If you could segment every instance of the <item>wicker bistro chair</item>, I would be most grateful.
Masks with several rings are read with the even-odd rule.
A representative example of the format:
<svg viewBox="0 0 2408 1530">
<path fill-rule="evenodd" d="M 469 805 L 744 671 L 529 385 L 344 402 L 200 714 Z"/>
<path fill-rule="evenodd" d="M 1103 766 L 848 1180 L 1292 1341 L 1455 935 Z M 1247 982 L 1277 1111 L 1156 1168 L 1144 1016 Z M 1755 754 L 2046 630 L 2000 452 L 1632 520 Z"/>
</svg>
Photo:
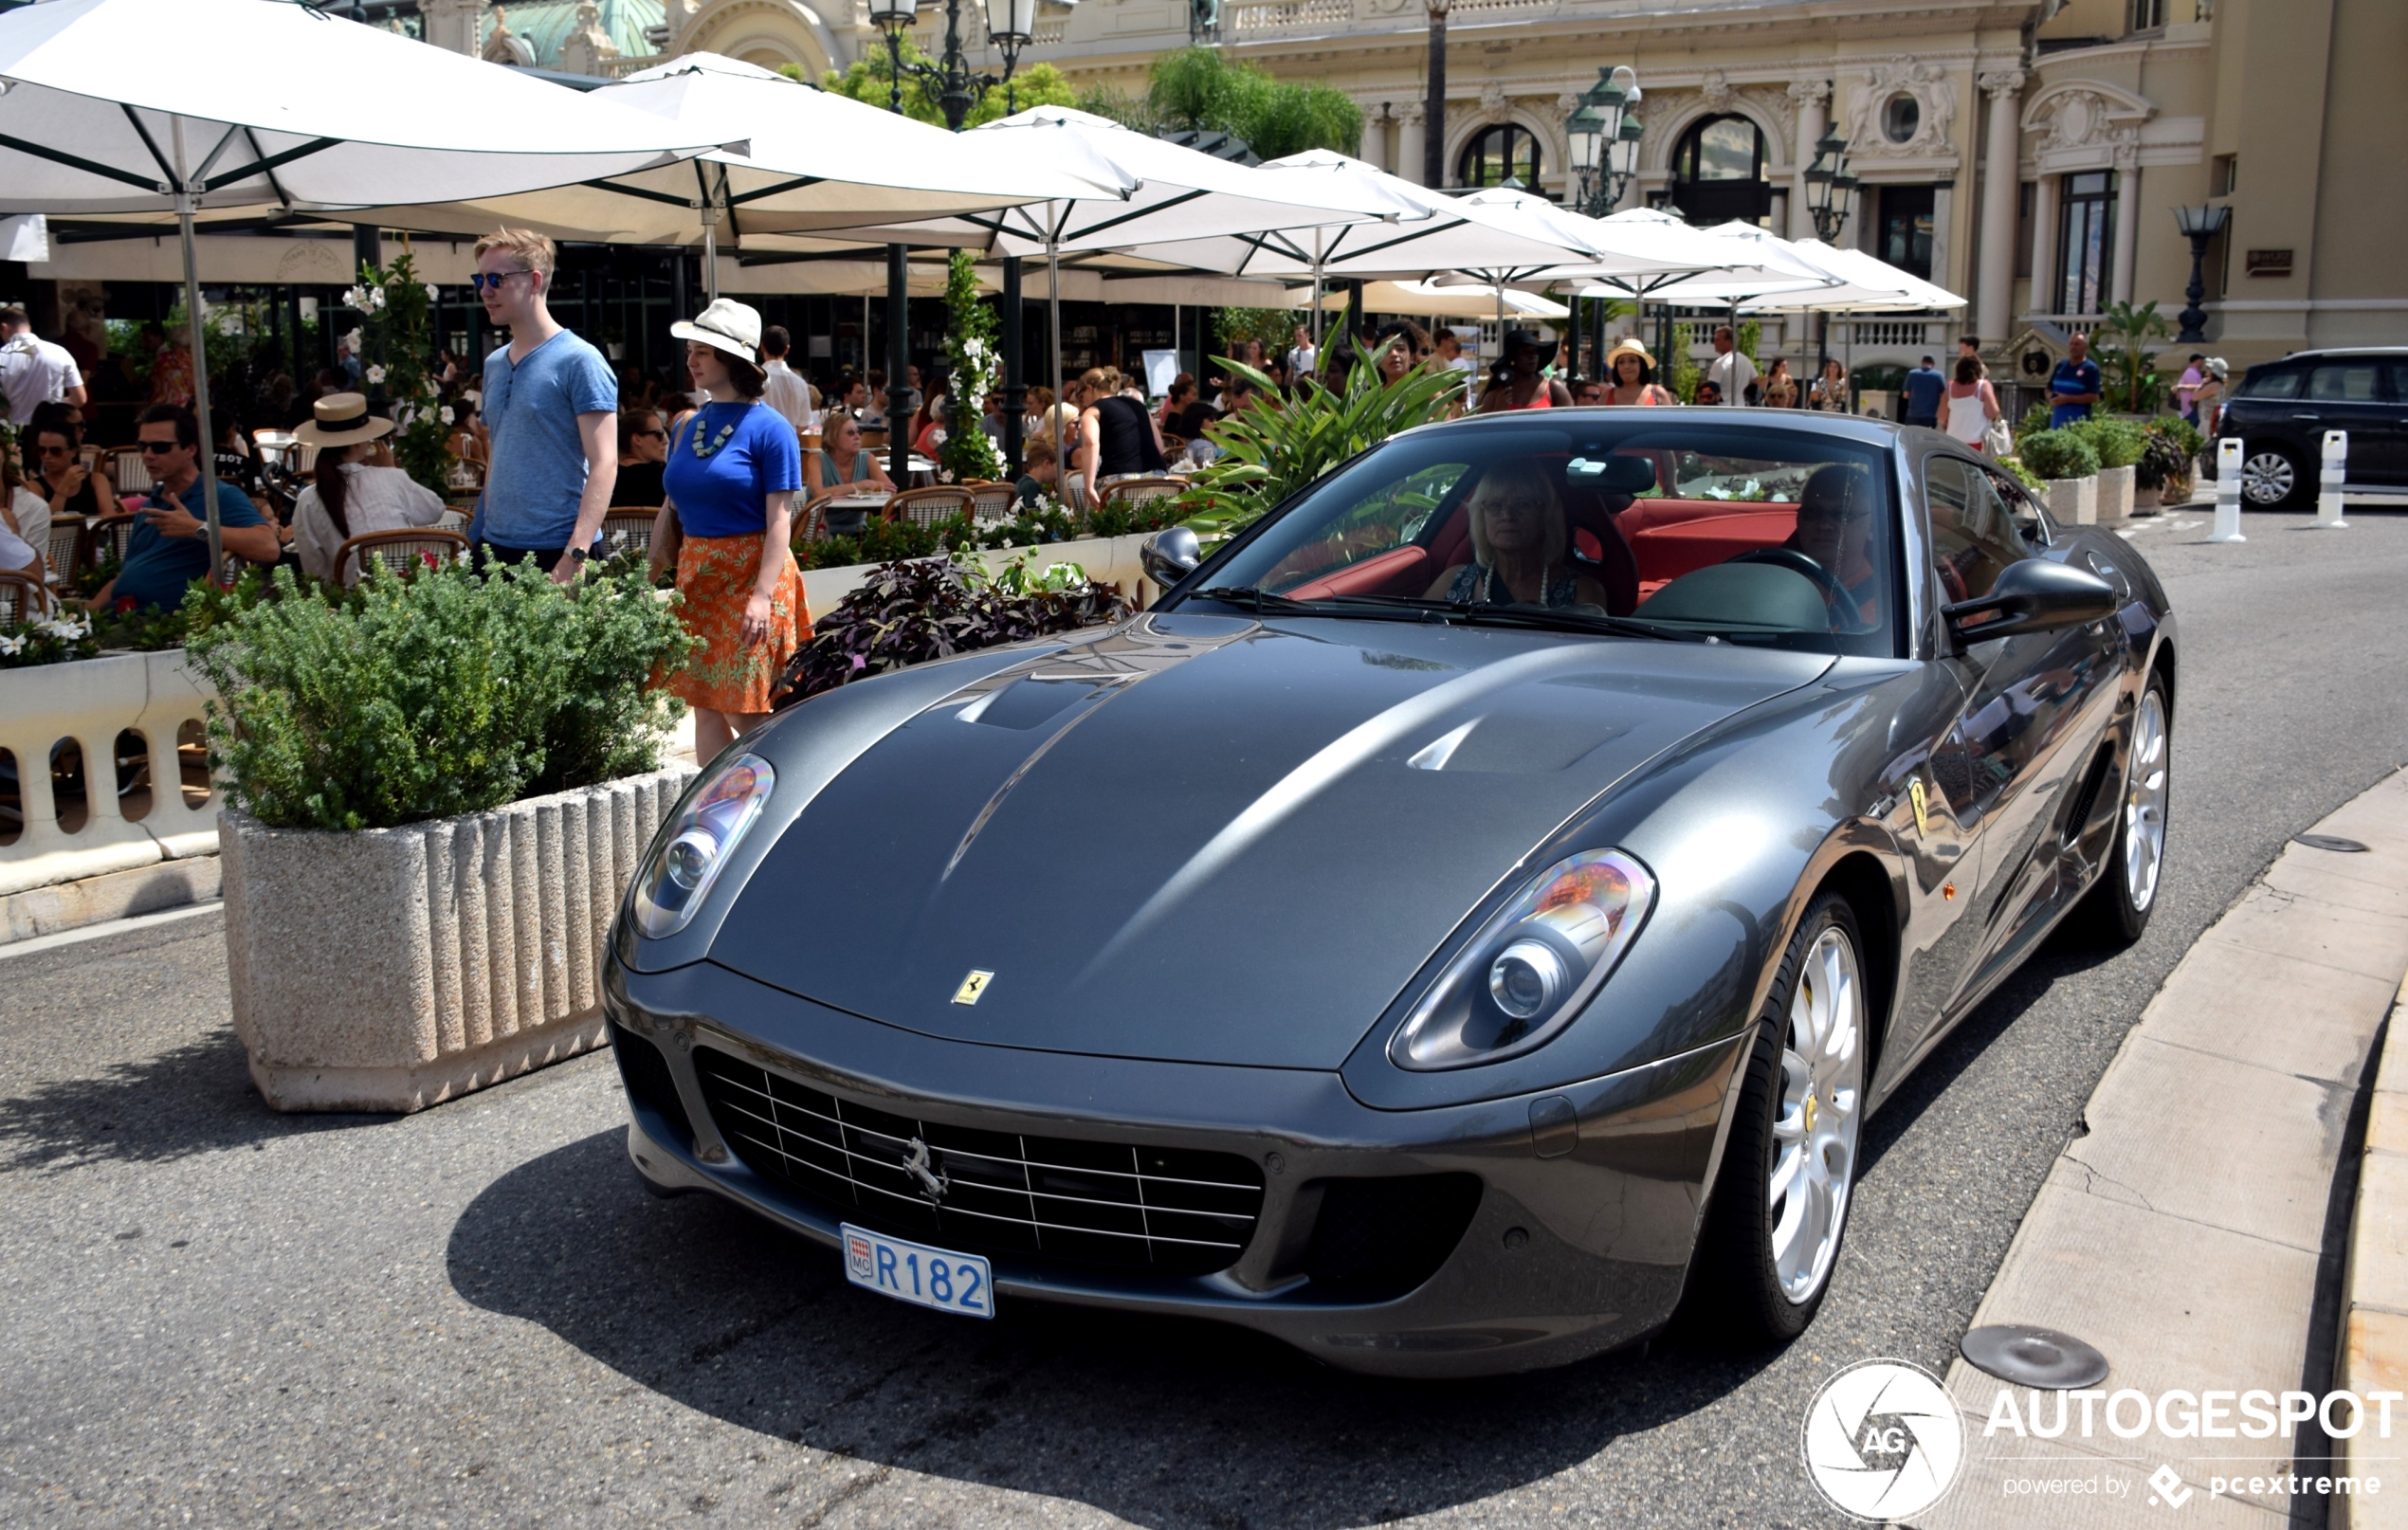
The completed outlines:
<svg viewBox="0 0 2408 1530">
<path fill-rule="evenodd" d="M 35 619 L 47 613 L 50 606 L 50 597 L 43 586 L 34 580 L 15 574 L 0 574 L 0 625 L 13 625 Z"/>
<path fill-rule="evenodd" d="M 1125 505 L 1133 508 L 1157 500 L 1173 498 L 1186 491 L 1189 486 L 1186 481 L 1173 477 L 1146 477 L 1127 479 L 1101 486 L 1104 506 Z"/>
<path fill-rule="evenodd" d="M 95 564 L 108 557 L 113 557 L 121 562 L 126 555 L 131 535 L 138 523 L 138 517 L 131 513 L 103 515 L 86 525 L 84 546 L 81 556 Z"/>
<path fill-rule="evenodd" d="M 885 519 L 892 521 L 908 520 L 917 525 L 933 525 L 974 510 L 974 501 L 971 490 L 958 486 L 938 485 L 908 490 L 893 496 L 885 506 Z"/>
<path fill-rule="evenodd" d="M 54 519 L 49 526 L 46 557 L 47 571 L 54 581 L 66 582 L 82 567 L 87 519 L 81 516 L 62 516 Z"/>
<path fill-rule="evenodd" d="M 619 507 L 607 512 L 601 525 L 602 556 L 606 558 L 629 551 L 648 554 L 660 507 Z"/>
<path fill-rule="evenodd" d="M 108 453 L 109 465 L 108 478 L 120 497 L 148 494 L 154 486 L 154 482 L 145 463 L 140 449 L 138 446 L 115 448 Z"/>
<path fill-rule="evenodd" d="M 1015 519 L 1019 509 L 1017 489 L 1012 483 L 981 482 L 964 485 L 971 498 L 973 519 L 981 524 L 997 524 Z"/>
<path fill-rule="evenodd" d="M 1189 443 L 1188 438 L 1173 432 L 1163 431 L 1160 437 L 1163 454 L 1167 460 L 1175 461 L 1185 454 Z"/>
<path fill-rule="evenodd" d="M 419 570 L 466 558 L 470 547 L 464 535 L 441 530 L 413 528 L 359 534 L 342 543 L 336 561 L 338 574 L 350 571 L 343 582 L 353 584 L 371 559 L 397 575 L 407 575 Z M 355 570 L 354 557 L 359 560 Z"/>
</svg>

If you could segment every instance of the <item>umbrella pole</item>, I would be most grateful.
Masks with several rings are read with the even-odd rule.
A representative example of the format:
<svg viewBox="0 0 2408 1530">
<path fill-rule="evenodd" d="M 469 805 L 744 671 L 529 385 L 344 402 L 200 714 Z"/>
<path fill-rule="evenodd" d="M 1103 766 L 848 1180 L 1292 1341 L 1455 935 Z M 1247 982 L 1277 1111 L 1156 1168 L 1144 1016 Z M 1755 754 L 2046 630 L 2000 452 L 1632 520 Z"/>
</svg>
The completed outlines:
<svg viewBox="0 0 2408 1530">
<path fill-rule="evenodd" d="M 1064 384 L 1062 336 L 1060 318 L 1058 245 L 1049 237 L 1047 246 L 1049 267 L 1049 321 L 1051 362 L 1051 375 L 1047 382 L 1048 387 L 1061 388 Z M 1063 466 L 1067 469 L 1067 446 L 1057 438 L 1056 445 Z M 1056 403 L 1067 402 L 1057 392 Z"/>
<path fill-rule="evenodd" d="M 715 302 L 719 297 L 717 263 L 716 229 L 719 213 L 717 205 L 706 205 L 702 212 L 704 240 L 703 268 L 706 301 Z"/>
<path fill-rule="evenodd" d="M 1313 271 L 1310 304 L 1313 345 L 1317 354 L 1322 342 L 1323 264 L 1317 239 Z"/>
<path fill-rule="evenodd" d="M 198 459 L 203 478 L 205 524 L 210 561 L 209 577 L 213 586 L 222 582 L 223 556 L 207 357 L 194 228 L 194 195 L 186 177 L 183 120 L 179 115 L 172 119 L 178 183 L 174 200 L 184 265 L 186 300 L 194 373 L 194 402 L 199 436 Z"/>
</svg>

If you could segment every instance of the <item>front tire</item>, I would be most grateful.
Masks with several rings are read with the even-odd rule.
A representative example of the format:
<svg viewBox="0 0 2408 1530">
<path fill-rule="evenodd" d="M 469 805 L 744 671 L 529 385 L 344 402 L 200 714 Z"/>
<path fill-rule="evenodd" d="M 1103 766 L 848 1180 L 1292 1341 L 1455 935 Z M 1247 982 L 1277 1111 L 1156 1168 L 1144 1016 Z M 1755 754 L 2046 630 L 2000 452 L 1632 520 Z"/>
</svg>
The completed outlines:
<svg viewBox="0 0 2408 1530">
<path fill-rule="evenodd" d="M 1851 904 L 1828 890 L 1815 898 L 1788 946 L 1743 1065 L 1745 1076 L 1699 1250 L 1690 1305 L 1708 1329 L 1752 1344 L 1785 1344 L 1808 1327 L 1827 1293 L 1851 1203 L 1860 1135 L 1870 1023 L 1860 935 Z"/>
<path fill-rule="evenodd" d="M 2152 674 L 2135 714 L 2114 845 L 2102 875 L 2075 915 L 2100 942 L 2125 947 L 2137 941 L 2146 928 L 2161 885 L 2170 791 L 2170 710 L 2162 679 Z"/>
</svg>

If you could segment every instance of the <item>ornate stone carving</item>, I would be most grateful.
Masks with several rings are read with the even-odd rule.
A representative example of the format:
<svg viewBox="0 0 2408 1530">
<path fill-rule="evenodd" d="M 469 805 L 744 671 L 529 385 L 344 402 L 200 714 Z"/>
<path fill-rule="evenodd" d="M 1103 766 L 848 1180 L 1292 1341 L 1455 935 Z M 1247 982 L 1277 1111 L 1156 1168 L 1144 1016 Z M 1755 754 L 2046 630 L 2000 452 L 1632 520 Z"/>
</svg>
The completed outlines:
<svg viewBox="0 0 2408 1530">
<path fill-rule="evenodd" d="M 1559 93 L 1555 102 L 1558 114 L 1567 118 L 1581 105 L 1581 94 L 1568 89 Z"/>
<path fill-rule="evenodd" d="M 620 50 L 601 26 L 597 0 L 580 0 L 575 13 L 573 26 L 560 46 L 556 67 L 566 73 L 590 76 L 607 75 L 606 64 L 618 58 Z"/>
<path fill-rule="evenodd" d="M 2115 106 L 2096 91 L 2076 90 L 2064 92 L 2051 99 L 2042 118 L 2039 149 L 2043 152 L 2094 146 L 2110 142 L 2114 132 L 2109 119 Z"/>
<path fill-rule="evenodd" d="M 1996 99 L 2015 96 L 2020 93 L 2029 77 L 2021 68 L 1983 72 L 1977 77 L 1977 84 L 1989 98 Z"/>
<path fill-rule="evenodd" d="M 1907 57 L 1866 68 L 1850 110 L 1848 136 L 1852 155 L 1858 158 L 1905 157 L 1947 153 L 1958 102 L 1958 85 L 1938 67 Z M 1887 104 L 1902 94 L 1912 98 L 1918 109 L 1915 130 L 1906 142 L 1893 142 L 1883 129 Z"/>
<path fill-rule="evenodd" d="M 1490 81 L 1482 87 L 1478 100 L 1482 115 L 1489 123 L 1500 123 L 1505 120 L 1510 111 L 1510 102 L 1505 87 L 1500 82 Z"/>
<path fill-rule="evenodd" d="M 1706 73 L 1700 87 L 1702 97 L 1708 110 L 1718 114 L 1730 111 L 1734 93 L 1722 70 L 1709 68 Z"/>
<path fill-rule="evenodd" d="M 1832 85 L 1828 82 L 1817 80 L 1791 82 L 1785 88 L 1787 98 L 1801 107 L 1809 105 L 1820 106 L 1828 103 L 1832 95 Z"/>
<path fill-rule="evenodd" d="M 1407 126 L 1417 128 L 1423 124 L 1426 118 L 1426 107 L 1423 101 L 1417 100 L 1404 102 L 1393 108 L 1399 120 Z"/>
</svg>

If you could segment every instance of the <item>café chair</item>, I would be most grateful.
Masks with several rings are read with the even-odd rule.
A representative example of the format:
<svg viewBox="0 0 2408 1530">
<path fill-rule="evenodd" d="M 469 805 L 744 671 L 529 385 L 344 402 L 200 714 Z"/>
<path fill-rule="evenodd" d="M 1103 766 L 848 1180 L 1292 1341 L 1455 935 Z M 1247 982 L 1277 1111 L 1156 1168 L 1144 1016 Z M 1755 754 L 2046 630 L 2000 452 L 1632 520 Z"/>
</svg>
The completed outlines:
<svg viewBox="0 0 2408 1530">
<path fill-rule="evenodd" d="M 397 575 L 406 576 L 420 570 L 466 559 L 470 542 L 464 535 L 436 529 L 408 528 L 359 534 L 345 540 L 338 551 L 336 566 L 346 587 L 356 583 L 372 560 Z"/>
<path fill-rule="evenodd" d="M 888 500 L 884 511 L 884 519 L 892 521 L 909 520 L 914 524 L 925 526 L 934 525 L 971 511 L 973 507 L 972 492 L 959 486 L 935 485 L 898 493 Z"/>
</svg>

